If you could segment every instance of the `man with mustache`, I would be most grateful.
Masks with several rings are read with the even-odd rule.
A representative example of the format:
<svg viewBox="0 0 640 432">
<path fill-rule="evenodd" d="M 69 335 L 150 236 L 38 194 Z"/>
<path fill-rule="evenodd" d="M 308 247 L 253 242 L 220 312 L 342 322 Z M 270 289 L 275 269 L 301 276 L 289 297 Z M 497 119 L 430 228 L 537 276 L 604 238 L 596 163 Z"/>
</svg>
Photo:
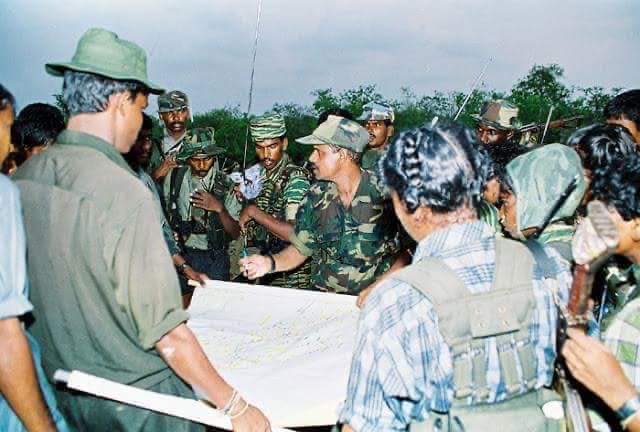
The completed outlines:
<svg viewBox="0 0 640 432">
<path fill-rule="evenodd" d="M 480 113 L 471 116 L 477 122 L 476 129 L 477 139 L 489 153 L 494 162 L 500 166 L 503 167 L 515 157 L 525 152 L 527 150 L 515 140 L 519 125 L 518 117 L 519 111 L 518 107 L 506 100 L 490 100 L 483 103 Z"/>
<path fill-rule="evenodd" d="M 179 90 L 173 90 L 158 97 L 158 114 L 164 125 L 164 135 L 160 144 L 153 147 L 149 164 L 151 176 L 156 182 L 161 182 L 171 169 L 177 166 L 175 155 L 182 149 L 183 141 L 186 131 L 186 124 L 191 115 L 189 105 L 189 101 L 187 95 L 183 92 Z"/>
<path fill-rule="evenodd" d="M 311 135 L 295 140 L 301 144 L 315 146 L 308 160 L 312 163 L 317 182 L 309 188 L 296 215 L 295 229 L 289 240 L 291 244 L 277 254 L 253 255 L 241 260 L 240 264 L 249 279 L 255 279 L 268 274 L 290 270 L 299 266 L 310 256 L 312 261 L 311 289 L 358 295 L 390 271 L 404 264 L 399 258 L 398 232 L 396 223 L 387 204 L 388 199 L 378 187 L 373 173 L 362 169 L 358 163 L 369 138 L 367 131 L 357 123 L 338 116 L 329 115 L 327 120 L 316 128 Z"/>
<path fill-rule="evenodd" d="M 364 122 L 364 125 L 369 133 L 369 140 L 367 149 L 363 154 L 361 162 L 362 168 L 371 170 L 375 168 L 377 161 L 384 152 L 394 132 L 394 126 L 395 114 L 393 108 L 384 103 L 378 102 L 370 102 L 363 106 L 363 114 L 357 119 Z"/>
<path fill-rule="evenodd" d="M 281 114 L 270 112 L 253 119 L 250 124 L 251 136 L 255 143 L 256 155 L 262 167 L 263 186 L 259 196 L 242 210 L 239 221 L 241 227 L 245 231 L 248 245 L 258 248 L 261 254 L 276 254 L 289 245 L 288 238 L 293 234 L 296 214 L 301 202 L 309 187 L 309 172 L 293 163 L 286 151 L 288 143 L 285 119 Z M 269 274 L 261 279 L 261 283 L 274 286 L 305 289 L 309 288 L 310 264 L 308 259 L 299 267 L 293 270 Z"/>
<path fill-rule="evenodd" d="M 159 193 L 156 184 L 151 177 L 147 174 L 145 170 L 148 166 L 153 145 L 152 138 L 152 130 L 153 126 L 152 119 L 147 114 L 143 113 L 143 122 L 136 141 L 130 151 L 123 156 L 134 172 L 151 192 L 157 205 L 158 215 L 160 219 L 162 228 L 163 236 L 168 248 L 174 264 L 178 269 L 182 269 L 182 274 L 188 279 L 194 280 L 202 283 L 208 280 L 208 276 L 193 269 L 182 255 L 179 247 L 172 230 L 164 214 L 162 207 Z M 191 295 L 183 296 L 183 305 L 187 308 Z"/>
<path fill-rule="evenodd" d="M 225 151 L 216 145 L 213 128 L 197 128 L 189 131 L 183 139 L 184 143 L 176 158 L 181 166 L 171 169 L 165 178 L 163 186 L 165 209 L 171 227 L 177 235 L 179 246 L 186 261 L 177 267 L 178 271 L 182 276 L 181 281 L 183 301 L 188 302 L 193 292 L 193 288 L 187 284 L 190 269 L 204 273 L 212 279 L 229 280 L 229 257 L 227 252 L 230 240 L 239 236 L 239 227 L 237 222 L 240 208 L 233 194 L 233 184 L 216 157 Z"/>
</svg>

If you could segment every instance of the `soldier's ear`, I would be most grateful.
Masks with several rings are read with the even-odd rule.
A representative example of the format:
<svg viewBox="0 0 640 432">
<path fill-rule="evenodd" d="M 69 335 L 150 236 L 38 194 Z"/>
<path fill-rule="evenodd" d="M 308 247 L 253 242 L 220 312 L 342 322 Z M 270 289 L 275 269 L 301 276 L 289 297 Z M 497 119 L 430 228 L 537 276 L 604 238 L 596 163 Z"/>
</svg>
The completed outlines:
<svg viewBox="0 0 640 432">
<path fill-rule="evenodd" d="M 287 150 L 288 146 L 288 139 L 286 136 L 282 139 L 283 145 L 283 150 Z"/>
<path fill-rule="evenodd" d="M 387 138 L 391 138 L 395 132 L 395 129 L 393 125 L 389 125 L 387 129 Z"/>
<path fill-rule="evenodd" d="M 632 221 L 631 220 L 632 226 L 630 230 L 630 235 L 633 241 L 637 243 L 638 242 L 640 242 L 640 218 L 637 218 Z"/>
<path fill-rule="evenodd" d="M 510 140 L 514 137 L 515 133 L 516 132 L 512 130 L 508 132 L 506 136 L 508 140 Z"/>
</svg>

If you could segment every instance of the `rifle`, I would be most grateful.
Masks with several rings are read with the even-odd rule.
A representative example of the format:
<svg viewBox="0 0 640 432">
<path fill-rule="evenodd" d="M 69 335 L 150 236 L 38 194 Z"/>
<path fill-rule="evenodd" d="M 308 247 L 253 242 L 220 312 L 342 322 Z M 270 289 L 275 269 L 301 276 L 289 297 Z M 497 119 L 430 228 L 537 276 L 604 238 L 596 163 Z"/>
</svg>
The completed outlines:
<svg viewBox="0 0 640 432">
<path fill-rule="evenodd" d="M 584 223 L 590 223 L 593 228 L 590 232 L 593 242 L 588 242 L 592 253 L 587 257 L 577 261 L 573 274 L 573 280 L 567 309 L 561 312 L 561 327 L 558 341 L 560 345 L 566 338 L 566 331 L 567 327 L 585 329 L 588 321 L 589 300 L 596 271 L 615 250 L 619 240 L 618 233 L 605 205 L 599 201 L 592 201 L 587 206 L 588 218 Z M 572 378 L 563 361 L 561 360 L 556 363 L 556 371 L 565 399 L 565 410 L 567 421 L 567 430 L 571 432 L 591 431 L 590 423 L 580 395 L 573 385 Z"/>
<path fill-rule="evenodd" d="M 571 123 L 575 122 L 577 123 L 585 117 L 583 115 L 579 115 L 556 120 L 548 122 L 548 129 L 560 128 L 564 128 L 569 127 Z M 538 133 L 544 129 L 547 124 L 546 122 L 544 123 L 531 123 L 523 126 L 517 129 L 518 134 L 529 133 Z"/>
</svg>

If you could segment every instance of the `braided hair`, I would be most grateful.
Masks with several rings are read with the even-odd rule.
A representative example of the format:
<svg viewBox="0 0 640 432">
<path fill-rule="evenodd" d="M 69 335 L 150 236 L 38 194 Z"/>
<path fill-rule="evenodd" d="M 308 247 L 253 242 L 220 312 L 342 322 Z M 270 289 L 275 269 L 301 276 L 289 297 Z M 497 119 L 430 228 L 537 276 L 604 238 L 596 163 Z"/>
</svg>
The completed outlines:
<svg viewBox="0 0 640 432">
<path fill-rule="evenodd" d="M 381 157 L 377 167 L 380 180 L 385 187 L 396 192 L 411 214 L 420 206 L 429 206 L 434 212 L 445 213 L 452 212 L 466 206 L 476 209 L 482 199 L 483 188 L 489 173 L 490 160 L 486 154 L 479 151 L 474 132 L 467 128 L 459 125 L 433 127 L 425 126 L 403 132 L 391 143 L 385 155 Z"/>
</svg>

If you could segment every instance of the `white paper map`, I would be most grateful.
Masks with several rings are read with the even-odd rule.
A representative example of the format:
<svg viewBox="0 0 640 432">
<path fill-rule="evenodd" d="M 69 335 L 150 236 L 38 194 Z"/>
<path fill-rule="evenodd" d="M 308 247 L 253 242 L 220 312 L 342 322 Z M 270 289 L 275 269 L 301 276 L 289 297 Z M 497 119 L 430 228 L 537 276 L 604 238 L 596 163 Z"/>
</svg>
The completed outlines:
<svg viewBox="0 0 640 432">
<path fill-rule="evenodd" d="M 211 281 L 205 288 L 196 288 L 189 311 L 191 317 L 188 323 L 210 359 L 222 376 L 244 396 L 264 411 L 273 424 L 289 427 L 333 424 L 337 421 L 338 406 L 344 399 L 356 330 L 358 311 L 353 296 L 215 281 Z"/>
</svg>

